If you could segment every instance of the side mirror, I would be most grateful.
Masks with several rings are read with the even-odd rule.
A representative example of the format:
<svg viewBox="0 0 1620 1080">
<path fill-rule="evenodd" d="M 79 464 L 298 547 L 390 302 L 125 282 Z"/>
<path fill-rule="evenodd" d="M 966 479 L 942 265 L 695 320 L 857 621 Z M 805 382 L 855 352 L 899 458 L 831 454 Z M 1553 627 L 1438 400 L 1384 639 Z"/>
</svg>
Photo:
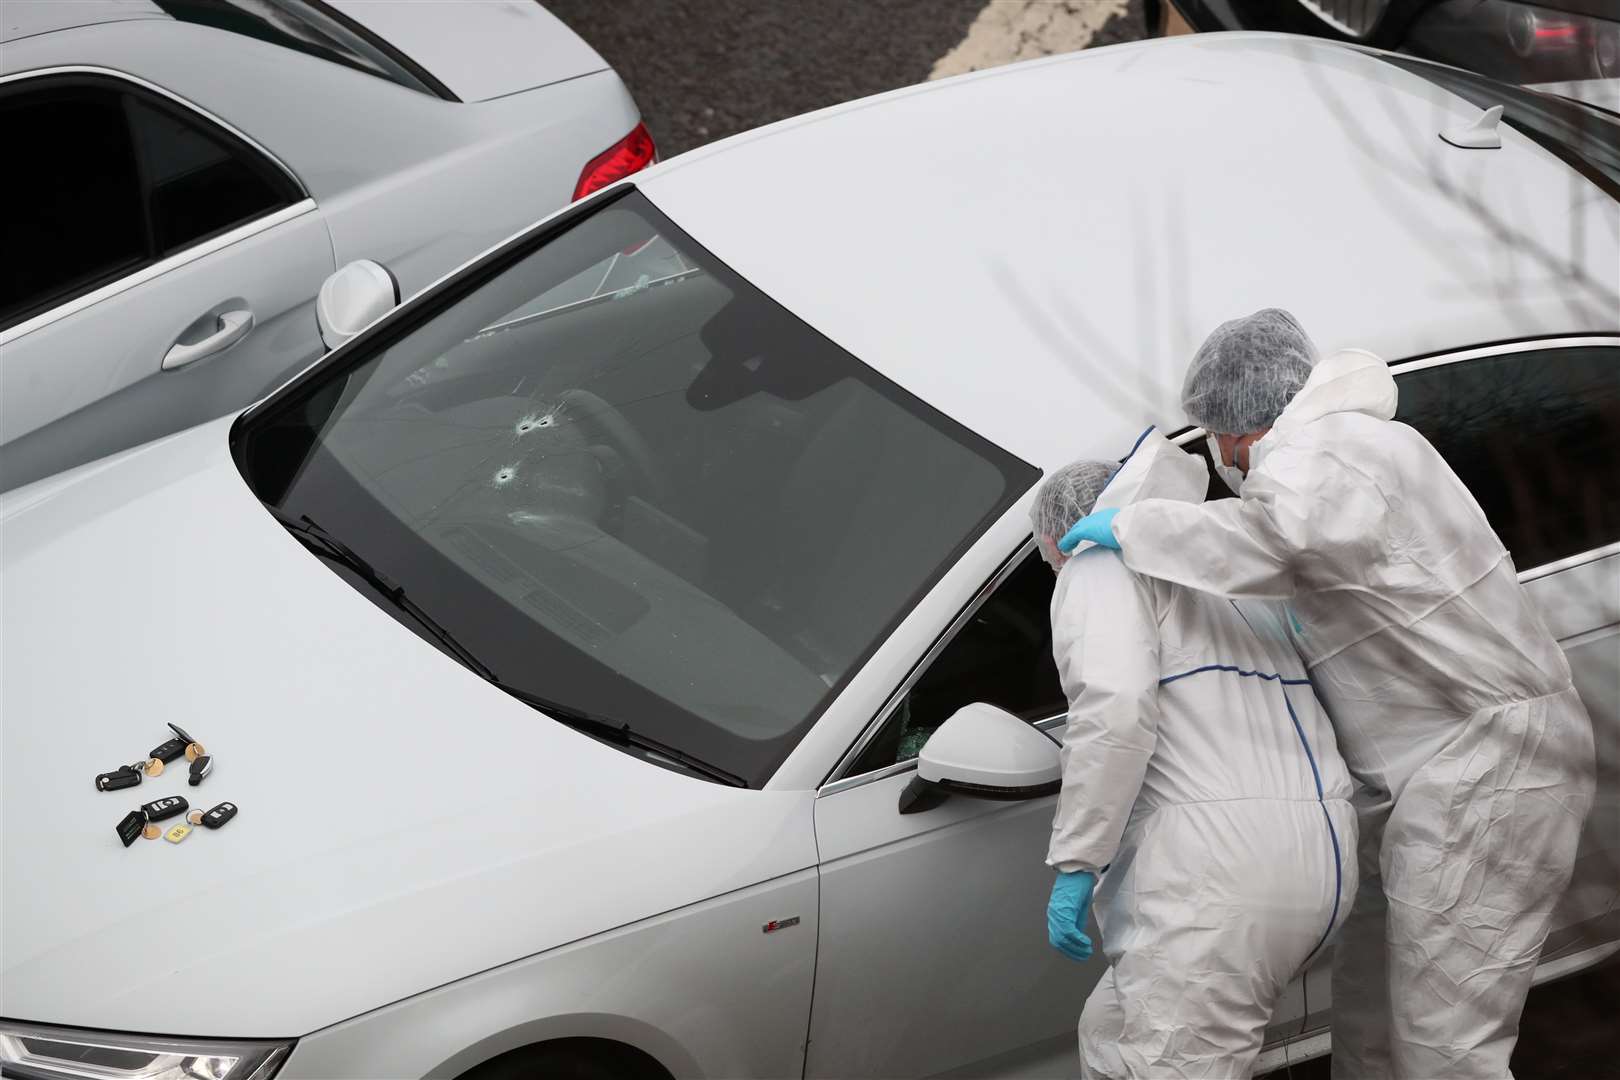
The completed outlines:
<svg viewBox="0 0 1620 1080">
<path fill-rule="evenodd" d="M 398 283 L 385 266 L 373 260 L 357 260 L 344 266 L 328 277 L 320 288 L 316 304 L 317 323 L 322 341 L 329 350 L 335 349 L 357 335 L 361 330 L 396 306 L 401 300 Z"/>
<path fill-rule="evenodd" d="M 1026 722 L 1000 708 L 976 702 L 961 708 L 933 733 L 920 753 L 917 774 L 900 796 L 900 813 L 917 813 L 937 805 L 950 793 L 1000 800 L 1028 800 L 1058 793 L 1062 782 L 1058 743 Z"/>
</svg>

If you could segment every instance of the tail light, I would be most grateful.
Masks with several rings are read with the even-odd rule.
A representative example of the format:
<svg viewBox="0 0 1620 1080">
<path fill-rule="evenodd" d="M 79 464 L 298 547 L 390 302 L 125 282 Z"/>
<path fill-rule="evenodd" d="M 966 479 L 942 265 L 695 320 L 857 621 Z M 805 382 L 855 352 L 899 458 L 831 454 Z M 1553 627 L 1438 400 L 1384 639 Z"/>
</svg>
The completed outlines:
<svg viewBox="0 0 1620 1080">
<path fill-rule="evenodd" d="M 1575 50 L 1582 42 L 1581 26 L 1571 17 L 1544 14 L 1522 6 L 1511 11 L 1507 27 L 1507 34 L 1510 44 L 1520 56 L 1529 56 L 1533 53 L 1563 50 Z"/>
<path fill-rule="evenodd" d="M 639 123 L 626 136 L 586 163 L 574 190 L 573 199 L 578 200 L 653 163 L 657 156 L 656 146 L 644 123 Z"/>
</svg>

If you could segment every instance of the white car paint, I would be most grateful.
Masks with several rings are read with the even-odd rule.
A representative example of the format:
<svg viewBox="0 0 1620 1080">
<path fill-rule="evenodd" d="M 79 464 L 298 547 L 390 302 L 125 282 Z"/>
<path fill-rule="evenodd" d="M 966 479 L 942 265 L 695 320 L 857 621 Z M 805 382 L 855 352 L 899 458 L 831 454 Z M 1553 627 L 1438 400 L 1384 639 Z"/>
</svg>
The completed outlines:
<svg viewBox="0 0 1620 1080">
<path fill-rule="evenodd" d="M 917 1074 L 945 1070 L 1046 1076 L 1073 1063 L 1073 1019 L 1101 967 L 1067 962 L 1046 947 L 1038 915 L 1050 874 L 1039 864 L 1051 800 L 1001 804 L 954 798 L 922 815 L 893 811 L 912 766 L 844 777 L 839 762 L 1029 536 L 1022 504 L 990 525 L 873 656 L 762 791 L 725 791 L 620 756 L 500 696 L 373 607 L 266 517 L 234 471 L 222 420 L 0 498 L 5 820 L 30 820 L 45 799 L 62 821 L 6 847 L 4 1012 L 21 1020 L 300 1039 L 281 1077 L 452 1075 L 503 1050 L 554 1037 L 589 1035 L 640 1047 L 675 1076 Z M 1434 134 L 1469 110 L 1407 74 L 1331 46 L 1266 36 L 1224 36 L 1109 49 L 935 84 L 813 114 L 678 158 L 636 179 L 643 192 L 716 254 L 878 370 L 1043 468 L 1128 445 L 1143 415 L 1177 416 L 1179 360 L 1212 321 L 1243 308 L 1284 302 L 1330 342 L 1361 341 L 1394 358 L 1488 339 L 1617 330 L 1616 208 L 1510 131 L 1499 157 L 1453 162 Z M 231 832 L 121 851 L 87 769 L 115 740 L 139 754 L 174 715 L 188 715 L 222 762 L 203 790 L 244 806 Z M 132 961 L 151 918 L 73 893 L 80 874 L 122 891 L 134 876 L 209 929 L 198 963 L 176 946 L 177 975 L 136 964 L 135 987 L 186 986 L 188 1009 L 164 1009 L 83 974 L 94 947 Z M 1272 1037 L 1285 1038 L 1322 1019 L 1327 975 L 1319 965 L 1289 992 Z M 1502 225 L 1550 230 L 1539 254 L 1493 240 Z M 1348 150 L 1330 122 L 1341 108 L 1377 118 Z M 1582 588 L 1603 596 L 1612 559 L 1577 566 Z M 209 994 L 308 999 L 215 1001 L 191 1011 L 194 984 Z M 1553 567 L 1537 599 L 1561 605 L 1566 572 Z M 910 175 L 887 185 L 870 174 L 886 154 Z M 20 884 L 37 865 L 50 868 L 36 900 Z M 1146 193 L 1186 200 L 1164 217 Z M 793 916 L 802 924 L 762 935 L 765 921 Z M 291 791 L 309 808 L 271 816 Z M 150 780 L 129 805 L 169 790 Z M 1514 191 L 1554 192 L 1531 208 Z M 1593 637 L 1572 623 L 1568 646 Z"/>
<path fill-rule="evenodd" d="M 634 129 L 640 116 L 622 81 L 592 49 L 538 5 L 352 4 L 348 10 L 429 70 L 459 83 L 468 98 L 450 102 L 279 44 L 172 19 L 152 5 L 65 4 L 7 0 L 0 43 L 0 83 L 13 90 L 49 73 L 95 72 L 181 105 L 203 129 L 223 128 L 242 137 L 290 174 L 307 197 L 286 211 L 251 222 L 0 330 L 0 491 L 244 407 L 322 355 L 312 302 L 324 278 L 348 262 L 370 258 L 387 266 L 406 297 L 487 246 L 570 201 L 585 164 Z M 255 323 L 242 340 L 185 367 L 165 371 L 162 359 L 198 322 L 228 311 L 250 311 Z"/>
<path fill-rule="evenodd" d="M 5 879 L 3 941 L 5 1015 L 125 1030 L 266 1037 L 306 1032 L 506 962 L 814 866 L 810 792 L 739 791 L 647 766 L 520 705 L 436 651 L 341 582 L 266 513 L 243 484 L 226 447 L 227 418 L 146 447 L 4 512 L 3 643 Z M 138 804 L 176 793 L 205 808 L 230 799 L 241 811 L 218 835 L 201 829 L 180 848 L 140 840 L 123 850 L 111 826 Z M 179 766 L 122 793 L 96 792 L 91 778 L 164 740 L 164 719 L 177 719 L 215 755 L 216 770 L 196 789 Z M 754 942 L 764 921 L 790 913 L 768 907 L 749 930 L 709 943 L 720 950 Z M 44 609 L 73 636 L 71 649 L 37 622 Z M 186 936 L 156 946 L 148 927 L 186 926 Z M 131 639 L 117 613 L 139 614 L 147 629 Z M 771 940 L 790 953 L 813 929 Z M 85 983 L 87 971 L 122 973 Z"/>
<path fill-rule="evenodd" d="M 152 0 L 76 0 L 72 3 L 9 3 L 0 8 L 0 39 L 7 41 L 77 27 L 140 19 L 166 20 L 170 17 Z"/>
<path fill-rule="evenodd" d="M 1620 78 L 1578 80 L 1555 83 L 1529 84 L 1529 88 L 1581 101 L 1612 113 L 1620 113 Z"/>
<path fill-rule="evenodd" d="M 331 6 L 362 23 L 422 65 L 465 102 L 482 101 L 609 69 L 599 54 L 552 15 L 532 0 L 417 0 L 409 3 L 380 3 L 375 0 L 334 0 Z"/>
<path fill-rule="evenodd" d="M 1115 46 L 937 82 L 797 118 L 674 158 L 636 185 L 733 268 L 865 362 L 1024 459 L 1044 465 L 1118 445 L 1140 417 L 1177 417 L 1184 362 L 1212 326 L 1235 313 L 1276 305 L 1295 312 L 1325 351 L 1355 344 L 1391 358 L 1537 334 L 1620 329 L 1620 206 L 1518 131 L 1504 128 L 1502 151 L 1467 152 L 1441 144 L 1438 134 L 1479 111 L 1434 85 L 1347 50 L 1285 35 L 1221 35 Z M 975 366 L 1013 364 L 1043 395 L 988 394 Z"/>
</svg>

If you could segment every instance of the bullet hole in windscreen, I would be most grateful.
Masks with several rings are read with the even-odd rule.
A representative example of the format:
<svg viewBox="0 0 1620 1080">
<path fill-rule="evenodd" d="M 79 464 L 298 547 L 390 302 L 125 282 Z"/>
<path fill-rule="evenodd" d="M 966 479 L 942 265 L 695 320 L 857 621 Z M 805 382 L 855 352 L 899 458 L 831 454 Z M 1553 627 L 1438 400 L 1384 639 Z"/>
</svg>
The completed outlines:
<svg viewBox="0 0 1620 1080">
<path fill-rule="evenodd" d="M 516 435 L 521 437 L 534 431 L 552 427 L 556 422 L 555 411 L 542 414 L 529 413 L 518 421 L 514 429 Z"/>
</svg>

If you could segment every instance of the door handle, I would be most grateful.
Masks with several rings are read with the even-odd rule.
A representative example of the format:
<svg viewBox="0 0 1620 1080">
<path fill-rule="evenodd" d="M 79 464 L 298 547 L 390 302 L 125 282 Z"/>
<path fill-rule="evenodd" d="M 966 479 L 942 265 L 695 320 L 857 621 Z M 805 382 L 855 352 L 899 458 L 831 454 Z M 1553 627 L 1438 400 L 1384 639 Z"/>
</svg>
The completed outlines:
<svg viewBox="0 0 1620 1080">
<path fill-rule="evenodd" d="M 166 371 L 185 366 L 229 348 L 245 337 L 254 326 L 254 318 L 251 310 L 244 308 L 221 313 L 217 316 L 218 328 L 214 333 L 194 344 L 175 343 L 165 355 L 160 366 Z"/>
</svg>

